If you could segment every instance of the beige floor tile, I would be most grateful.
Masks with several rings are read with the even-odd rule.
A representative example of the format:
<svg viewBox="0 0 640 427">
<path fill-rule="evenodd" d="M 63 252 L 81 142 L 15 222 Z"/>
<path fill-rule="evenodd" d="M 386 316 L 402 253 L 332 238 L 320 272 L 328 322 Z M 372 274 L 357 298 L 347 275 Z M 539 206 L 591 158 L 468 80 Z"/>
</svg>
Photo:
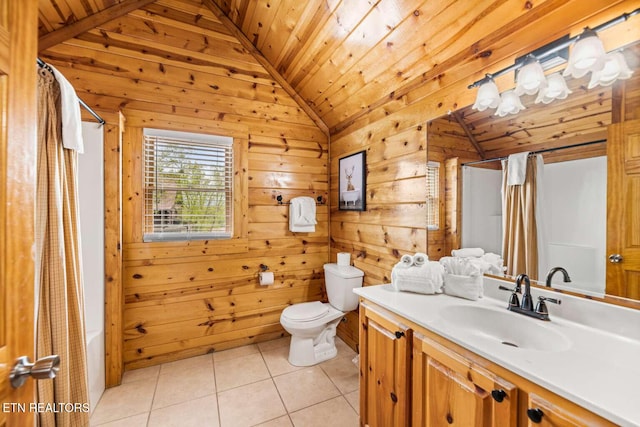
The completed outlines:
<svg viewBox="0 0 640 427">
<path fill-rule="evenodd" d="M 276 386 L 289 413 L 318 403 L 339 395 L 339 391 L 319 366 L 315 366 L 273 378 Z"/>
<path fill-rule="evenodd" d="M 91 417 L 91 425 L 97 425 L 149 412 L 150 410 L 156 386 L 156 381 L 136 381 L 108 389 L 104 392 Z"/>
<path fill-rule="evenodd" d="M 93 424 L 93 422 L 89 422 L 91 427 L 146 427 L 149 414 L 147 412 L 142 414 L 107 423 L 98 425 Z"/>
<path fill-rule="evenodd" d="M 288 348 L 290 344 L 291 336 L 287 336 L 282 338 L 276 339 L 263 342 L 257 344 L 260 351 L 262 352 L 271 350 L 285 346 Z"/>
<path fill-rule="evenodd" d="M 294 426 L 299 427 L 323 427 L 327 426 L 338 427 L 357 427 L 359 424 L 359 418 L 353 409 L 345 399 L 341 396 L 315 405 L 290 414 Z"/>
<path fill-rule="evenodd" d="M 231 349 L 213 353 L 213 358 L 214 362 L 218 362 L 257 353 L 259 353 L 258 347 L 254 344 L 249 345 L 233 348 Z"/>
<path fill-rule="evenodd" d="M 218 393 L 218 401 L 221 424 L 222 427 L 236 427 L 251 426 L 271 420 L 286 414 L 285 408 L 283 405 L 277 390 L 272 380 L 268 379 L 255 383 Z"/>
<path fill-rule="evenodd" d="M 203 426 L 212 427 L 219 427 L 218 411 L 216 395 L 211 395 L 152 411 L 149 418 L 148 427 L 199 427 Z"/>
<path fill-rule="evenodd" d="M 353 359 L 356 355 L 357 353 L 343 341 L 340 338 L 336 337 L 335 342 L 338 353 L 337 357 L 343 357 Z"/>
<path fill-rule="evenodd" d="M 191 400 L 192 399 L 216 393 L 215 378 L 211 358 L 200 360 L 201 366 L 185 364 L 183 369 L 179 371 L 177 367 L 173 366 L 170 370 L 165 370 L 166 365 L 162 365 L 154 399 L 152 407 L 154 410 L 160 408 Z"/>
<path fill-rule="evenodd" d="M 270 374 L 260 353 L 255 353 L 250 355 L 219 361 L 215 361 L 214 365 L 217 391 L 222 391 L 270 378 Z"/>
<path fill-rule="evenodd" d="M 150 380 L 154 381 L 157 380 L 160 370 L 160 365 L 145 368 L 137 369 L 125 372 L 122 378 L 122 384 L 133 382 L 133 381 Z"/>
<path fill-rule="evenodd" d="M 288 415 L 286 415 L 276 419 L 263 423 L 257 425 L 254 427 L 292 427 L 293 425 Z"/>
<path fill-rule="evenodd" d="M 355 391 L 344 395 L 344 396 L 355 411 L 358 415 L 359 413 L 359 390 Z"/>
<path fill-rule="evenodd" d="M 160 370 L 160 377 L 168 375 L 181 375 L 186 371 L 203 369 L 213 369 L 213 362 L 211 354 L 204 354 L 206 355 L 197 356 L 172 362 L 162 364 Z"/>
<path fill-rule="evenodd" d="M 304 368 L 291 365 L 288 360 L 289 350 L 289 346 L 283 346 L 271 350 L 265 351 L 262 354 L 266 364 L 272 376 L 276 376 L 292 372 L 302 369 Z"/>
<path fill-rule="evenodd" d="M 352 362 L 350 358 L 342 357 L 337 357 L 320 364 L 321 369 L 326 373 L 343 395 L 353 391 L 358 390 L 359 384 L 359 368 Z"/>
</svg>

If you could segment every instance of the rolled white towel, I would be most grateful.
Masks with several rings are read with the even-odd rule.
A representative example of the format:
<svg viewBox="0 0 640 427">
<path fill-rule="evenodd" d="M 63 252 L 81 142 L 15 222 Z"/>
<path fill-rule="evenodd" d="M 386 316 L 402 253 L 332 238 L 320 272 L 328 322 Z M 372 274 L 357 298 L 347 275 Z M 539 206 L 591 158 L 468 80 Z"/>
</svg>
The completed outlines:
<svg viewBox="0 0 640 427">
<path fill-rule="evenodd" d="M 484 255 L 485 253 L 483 249 L 481 248 L 463 248 L 456 250 L 452 250 L 452 256 L 455 257 L 465 258 L 468 257 L 480 257 Z"/>
<path fill-rule="evenodd" d="M 425 264 L 429 260 L 427 255 L 423 253 L 418 252 L 414 254 L 413 258 L 413 262 L 415 266 L 421 266 Z"/>
<path fill-rule="evenodd" d="M 397 265 L 402 268 L 403 267 L 407 268 L 413 266 L 414 264 L 414 258 L 410 255 L 406 254 L 402 256 L 400 261 Z"/>
</svg>

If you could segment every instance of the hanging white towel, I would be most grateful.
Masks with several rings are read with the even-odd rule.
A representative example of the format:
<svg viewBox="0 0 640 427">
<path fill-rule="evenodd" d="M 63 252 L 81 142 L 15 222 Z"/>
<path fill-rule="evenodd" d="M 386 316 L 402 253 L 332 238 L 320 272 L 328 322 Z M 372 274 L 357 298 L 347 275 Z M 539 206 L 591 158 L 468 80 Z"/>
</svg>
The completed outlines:
<svg viewBox="0 0 640 427">
<path fill-rule="evenodd" d="M 508 169 L 507 174 L 507 185 L 523 185 L 525 181 L 526 173 L 526 169 L 529 152 L 520 153 L 509 155 L 507 165 Z"/>
<path fill-rule="evenodd" d="M 317 224 L 316 217 L 316 204 L 314 199 L 310 197 L 298 197 L 291 199 L 289 213 L 289 229 L 293 232 L 315 232 L 315 225 Z"/>
<path fill-rule="evenodd" d="M 49 64 L 60 87 L 61 95 L 61 100 L 62 136 L 63 148 L 79 151 L 77 153 L 83 153 L 84 149 L 81 124 L 81 116 L 79 100 L 74 88 L 70 83 L 59 71 Z"/>
</svg>

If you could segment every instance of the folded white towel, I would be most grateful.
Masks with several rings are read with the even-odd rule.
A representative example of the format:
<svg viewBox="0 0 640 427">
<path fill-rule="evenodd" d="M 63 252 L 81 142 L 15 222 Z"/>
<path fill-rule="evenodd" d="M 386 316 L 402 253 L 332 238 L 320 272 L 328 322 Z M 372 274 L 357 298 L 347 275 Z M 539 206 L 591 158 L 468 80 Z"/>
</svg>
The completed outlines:
<svg viewBox="0 0 640 427">
<path fill-rule="evenodd" d="M 317 224 L 316 217 L 316 204 L 314 199 L 310 197 L 296 197 L 291 199 L 289 213 L 289 229 L 293 232 L 315 232 L 315 224 Z"/>
<path fill-rule="evenodd" d="M 445 294 L 472 300 L 477 300 L 483 296 L 483 284 L 481 275 L 472 276 L 460 275 L 445 273 L 444 278 L 444 285 L 443 290 Z"/>
<path fill-rule="evenodd" d="M 524 184 L 526 175 L 526 168 L 529 152 L 520 153 L 509 155 L 507 165 L 508 169 L 507 174 L 507 185 L 520 185 Z"/>
<path fill-rule="evenodd" d="M 79 100 L 75 90 L 71 84 L 59 71 L 49 64 L 53 72 L 54 76 L 60 87 L 61 97 L 62 141 L 64 148 L 78 151 L 78 153 L 83 153 L 84 149 L 81 124 L 81 116 Z"/>
<path fill-rule="evenodd" d="M 415 266 L 408 268 L 400 266 L 401 263 L 396 264 L 392 271 L 392 287 L 397 291 L 406 291 L 425 294 L 434 294 L 442 292 L 444 268 L 437 262 L 429 262 L 419 267 Z"/>
<path fill-rule="evenodd" d="M 504 269 L 503 263 L 504 263 L 503 259 L 500 255 L 493 253 L 486 253 L 480 258 L 484 261 L 488 263 L 489 269 L 483 273 L 487 273 L 500 276 L 504 275 Z"/>
<path fill-rule="evenodd" d="M 471 258 L 449 257 L 442 257 L 439 261 L 444 268 L 446 272 L 450 274 L 470 276 L 475 276 L 482 275 L 482 272 L 478 265 L 470 262 Z"/>
<path fill-rule="evenodd" d="M 413 257 L 414 265 L 419 266 L 421 266 L 425 264 L 429 260 L 427 255 L 423 253 L 417 252 Z"/>
<path fill-rule="evenodd" d="M 453 250 L 451 251 L 453 257 L 459 257 L 463 258 L 470 257 L 479 257 L 483 256 L 485 252 L 482 248 L 461 248 L 463 249 Z"/>
</svg>

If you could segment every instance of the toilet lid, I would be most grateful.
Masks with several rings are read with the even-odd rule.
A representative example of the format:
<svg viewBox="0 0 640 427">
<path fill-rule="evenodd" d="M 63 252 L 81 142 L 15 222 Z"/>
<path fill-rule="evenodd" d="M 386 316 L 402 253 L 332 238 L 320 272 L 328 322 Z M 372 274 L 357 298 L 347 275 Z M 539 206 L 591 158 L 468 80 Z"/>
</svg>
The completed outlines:
<svg viewBox="0 0 640 427">
<path fill-rule="evenodd" d="M 329 311 L 329 307 L 321 302 L 317 301 L 314 302 L 300 303 L 289 306 L 283 312 L 283 316 L 284 316 L 293 321 L 311 321 L 323 317 Z"/>
</svg>

